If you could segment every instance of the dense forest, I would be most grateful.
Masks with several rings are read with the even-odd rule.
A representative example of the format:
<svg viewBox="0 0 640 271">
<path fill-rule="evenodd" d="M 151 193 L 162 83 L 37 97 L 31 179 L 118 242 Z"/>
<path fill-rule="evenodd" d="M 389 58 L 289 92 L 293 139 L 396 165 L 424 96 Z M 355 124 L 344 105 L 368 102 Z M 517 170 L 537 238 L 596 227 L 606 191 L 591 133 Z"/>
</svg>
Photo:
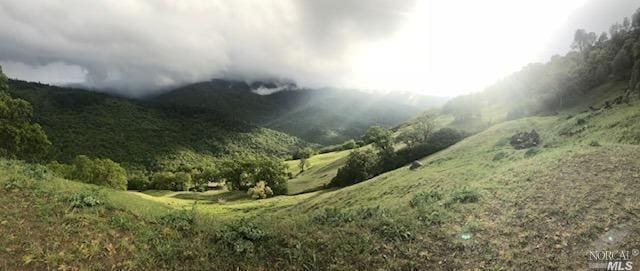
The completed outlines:
<svg viewBox="0 0 640 271">
<path fill-rule="evenodd" d="M 301 88 L 292 83 L 280 82 L 257 82 L 249 83 L 217 79 L 212 81 L 198 83 L 179 88 L 152 98 L 152 101 L 162 104 L 185 106 L 218 110 L 246 122 L 283 132 L 300 138 L 308 142 L 324 145 L 337 144 L 359 137 L 372 125 L 381 125 L 389 128 L 399 124 L 424 110 L 442 105 L 446 100 L 445 98 L 408 93 L 381 93 L 329 88 L 319 89 Z"/>
</svg>

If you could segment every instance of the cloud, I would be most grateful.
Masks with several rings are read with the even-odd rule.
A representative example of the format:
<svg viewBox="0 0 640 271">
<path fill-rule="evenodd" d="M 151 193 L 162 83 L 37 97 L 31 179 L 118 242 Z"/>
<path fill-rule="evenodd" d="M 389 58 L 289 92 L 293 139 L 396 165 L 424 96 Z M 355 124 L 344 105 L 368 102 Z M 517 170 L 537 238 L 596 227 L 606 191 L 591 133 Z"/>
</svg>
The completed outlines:
<svg viewBox="0 0 640 271">
<path fill-rule="evenodd" d="M 351 50 L 359 44 L 374 42 L 394 33 L 405 22 L 405 15 L 414 5 L 414 0 L 253 0 L 196 0 L 184 1 L 162 0 L 96 1 L 76 0 L 59 1 L 41 0 L 0 0 L 0 62 L 10 76 L 56 83 L 76 81 L 81 77 L 86 85 L 101 89 L 114 89 L 121 94 L 139 96 L 150 94 L 167 87 L 219 77 L 246 80 L 259 80 L 269 78 L 290 78 L 303 85 L 313 86 L 339 84 L 345 81 L 350 67 L 348 61 Z"/>
</svg>

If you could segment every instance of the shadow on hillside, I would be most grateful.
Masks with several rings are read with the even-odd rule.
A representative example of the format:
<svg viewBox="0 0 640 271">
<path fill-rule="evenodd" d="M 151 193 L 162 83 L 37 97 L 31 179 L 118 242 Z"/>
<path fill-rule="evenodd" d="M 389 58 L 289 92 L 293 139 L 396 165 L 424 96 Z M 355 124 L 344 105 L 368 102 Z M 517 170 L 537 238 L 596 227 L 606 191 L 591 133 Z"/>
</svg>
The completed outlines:
<svg viewBox="0 0 640 271">
<path fill-rule="evenodd" d="M 176 194 L 170 197 L 179 199 L 190 200 L 207 201 L 210 203 L 221 203 L 232 202 L 245 199 L 249 199 L 246 193 L 241 191 L 210 191 L 201 193 L 197 192 L 188 192 Z"/>
</svg>

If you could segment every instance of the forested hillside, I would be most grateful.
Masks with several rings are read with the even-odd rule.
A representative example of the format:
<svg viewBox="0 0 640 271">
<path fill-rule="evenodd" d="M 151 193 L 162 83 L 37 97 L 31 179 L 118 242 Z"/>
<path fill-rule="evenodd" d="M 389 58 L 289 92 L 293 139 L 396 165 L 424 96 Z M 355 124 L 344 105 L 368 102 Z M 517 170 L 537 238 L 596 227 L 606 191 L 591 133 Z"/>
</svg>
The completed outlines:
<svg viewBox="0 0 640 271">
<path fill-rule="evenodd" d="M 78 155 L 88 155 L 92 157 L 108 158 L 118 162 L 140 166 L 150 167 L 155 165 L 158 161 L 184 151 L 202 155 L 219 156 L 225 154 L 248 152 L 283 158 L 289 157 L 292 151 L 305 144 L 298 139 L 279 132 L 247 124 L 212 109 L 152 104 L 85 90 L 55 87 L 41 84 L 10 80 L 9 91 L 12 96 L 28 101 L 34 107 L 34 120 L 42 126 L 52 144 L 47 156 L 47 160 L 56 160 L 60 162 L 69 162 Z"/>
<path fill-rule="evenodd" d="M 314 143 L 325 144 L 335 144 L 361 136 L 369 126 L 378 125 L 389 127 L 397 125 L 423 110 L 440 105 L 447 99 L 408 93 L 373 93 L 354 90 L 322 89 L 309 89 L 299 88 L 292 84 L 258 82 L 251 84 L 243 82 L 223 80 L 213 80 L 183 87 L 153 98 L 153 101 L 164 104 L 214 109 L 250 123 L 284 132 Z"/>
</svg>

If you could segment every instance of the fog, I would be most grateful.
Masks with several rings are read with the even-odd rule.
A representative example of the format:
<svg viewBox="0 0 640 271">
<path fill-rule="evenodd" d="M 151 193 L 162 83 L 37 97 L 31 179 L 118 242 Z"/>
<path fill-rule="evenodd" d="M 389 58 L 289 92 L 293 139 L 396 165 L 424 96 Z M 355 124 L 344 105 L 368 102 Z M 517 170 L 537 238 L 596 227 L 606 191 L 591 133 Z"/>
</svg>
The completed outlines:
<svg viewBox="0 0 640 271">
<path fill-rule="evenodd" d="M 76 0 L 59 1 L 41 0 L 0 0 L 0 63 L 9 77 L 55 84 L 77 83 L 130 96 L 145 96 L 174 86 L 216 78 L 224 78 L 244 80 L 287 79 L 307 87 L 338 87 L 409 90 L 446 96 L 476 90 L 532 61 L 537 61 L 568 50 L 567 37 L 572 37 L 573 27 L 581 22 L 590 22 L 586 27 L 606 29 L 612 22 L 611 14 L 631 14 L 632 0 L 594 0 L 587 3 L 577 0 L 563 2 L 553 1 L 489 1 L 479 4 L 475 1 L 351 0 L 236 0 L 232 1 L 200 0 L 180 1 L 162 0 L 96 1 Z M 506 33 L 521 25 L 524 31 L 531 31 L 530 41 Z M 504 29 L 497 23 L 481 24 L 488 19 L 516 18 L 524 16 L 528 20 L 504 22 Z M 529 6 L 538 8 L 530 18 L 521 13 Z M 464 84 L 446 84 L 459 76 L 467 76 Z M 472 32 L 487 34 L 478 36 L 467 31 L 475 25 L 485 27 Z M 551 18 L 542 13 L 557 6 Z M 515 49 L 507 55 L 501 46 Z M 590 20 L 604 14 L 610 16 L 600 20 Z M 618 11 L 604 10 L 600 12 L 598 6 Z M 548 33 L 555 33 L 553 40 Z"/>
</svg>

